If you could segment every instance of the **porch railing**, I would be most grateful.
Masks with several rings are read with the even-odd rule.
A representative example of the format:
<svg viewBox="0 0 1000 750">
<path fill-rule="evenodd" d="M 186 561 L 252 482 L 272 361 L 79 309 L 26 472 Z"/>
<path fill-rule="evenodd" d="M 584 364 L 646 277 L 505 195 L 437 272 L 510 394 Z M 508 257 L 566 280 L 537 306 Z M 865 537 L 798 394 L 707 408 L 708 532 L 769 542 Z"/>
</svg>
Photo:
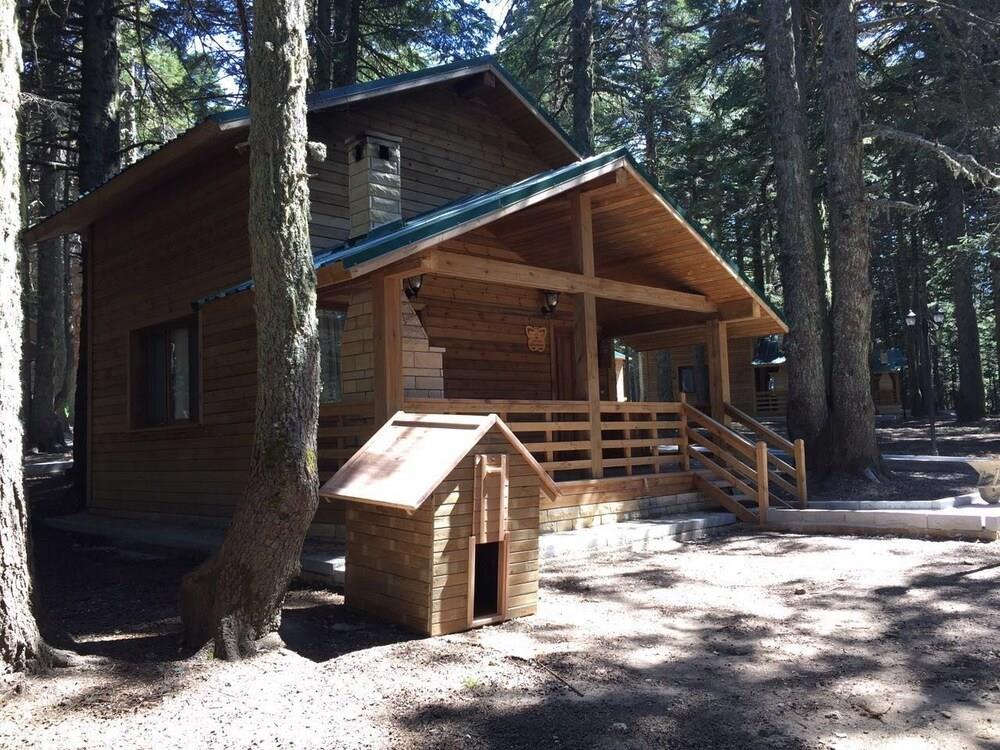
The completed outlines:
<svg viewBox="0 0 1000 750">
<path fill-rule="evenodd" d="M 755 410 L 758 415 L 769 415 L 774 416 L 786 414 L 788 397 L 787 391 L 770 390 L 768 391 L 759 391 L 755 393 Z"/>
<path fill-rule="evenodd" d="M 766 426 L 757 421 L 733 405 L 726 403 L 725 408 L 726 416 L 754 434 L 759 441 L 763 441 L 768 447 L 767 460 L 769 478 L 772 485 L 785 492 L 802 507 L 806 507 L 808 500 L 808 494 L 804 444 L 801 439 L 790 441 Z M 775 450 L 788 457 L 787 461 L 775 454 Z"/>
<path fill-rule="evenodd" d="M 585 401 L 541 401 L 454 399 L 407 400 L 403 407 L 408 411 L 454 414 L 498 414 L 552 477 L 565 480 L 593 478 L 597 476 L 627 476 L 656 474 L 676 469 L 681 466 L 686 447 L 678 403 L 626 402 L 601 402 L 599 426 L 592 424 L 589 404 Z"/>
</svg>

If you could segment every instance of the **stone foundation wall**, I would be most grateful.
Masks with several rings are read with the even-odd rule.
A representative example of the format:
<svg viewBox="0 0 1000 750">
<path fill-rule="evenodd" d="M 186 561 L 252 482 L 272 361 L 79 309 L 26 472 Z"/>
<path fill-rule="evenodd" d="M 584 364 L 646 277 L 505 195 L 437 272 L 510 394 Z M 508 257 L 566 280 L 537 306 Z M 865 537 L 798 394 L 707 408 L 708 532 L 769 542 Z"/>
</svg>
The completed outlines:
<svg viewBox="0 0 1000 750">
<path fill-rule="evenodd" d="M 540 533 L 548 533 L 566 531 L 646 518 L 655 518 L 673 514 L 716 510 L 717 506 L 704 498 L 700 492 L 683 493 L 553 508 L 546 508 L 544 499 L 540 513 Z"/>
<path fill-rule="evenodd" d="M 352 402 L 372 401 L 374 394 L 373 347 L 374 340 L 370 290 L 362 290 L 352 295 L 349 301 L 342 339 L 342 379 L 344 400 Z M 427 335 L 412 305 L 404 298 L 402 302 L 403 330 L 402 353 L 404 396 L 408 398 L 443 398 L 444 387 L 443 374 L 443 348 L 430 346 Z"/>
</svg>

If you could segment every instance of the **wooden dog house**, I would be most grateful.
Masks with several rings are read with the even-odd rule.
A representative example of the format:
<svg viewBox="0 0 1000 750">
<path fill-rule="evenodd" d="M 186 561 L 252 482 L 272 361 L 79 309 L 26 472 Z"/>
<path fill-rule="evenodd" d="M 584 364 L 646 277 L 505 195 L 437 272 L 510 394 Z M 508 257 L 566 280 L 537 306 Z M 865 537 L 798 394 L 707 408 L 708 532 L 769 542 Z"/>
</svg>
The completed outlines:
<svg viewBox="0 0 1000 750">
<path fill-rule="evenodd" d="M 450 633 L 535 613 L 537 603 L 539 508 L 541 494 L 553 499 L 559 494 L 554 482 L 498 416 L 397 413 L 319 490 L 322 498 L 348 500 L 346 518 L 347 537 L 345 594 L 346 604 L 429 636 Z"/>
</svg>

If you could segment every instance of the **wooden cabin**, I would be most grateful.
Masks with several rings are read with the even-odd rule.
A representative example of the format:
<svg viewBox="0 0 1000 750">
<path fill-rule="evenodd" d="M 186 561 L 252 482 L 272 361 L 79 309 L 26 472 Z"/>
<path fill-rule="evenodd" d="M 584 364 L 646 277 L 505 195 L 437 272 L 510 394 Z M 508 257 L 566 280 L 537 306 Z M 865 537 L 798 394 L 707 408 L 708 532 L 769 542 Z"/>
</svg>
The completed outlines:
<svg viewBox="0 0 1000 750">
<path fill-rule="evenodd" d="M 554 483 L 515 436 L 495 415 L 485 416 L 396 413 L 321 489 L 321 497 L 347 502 L 347 538 L 345 603 L 426 635 L 441 635 L 535 613 L 537 604 L 538 572 L 539 501 L 542 494 L 552 501 L 559 495 Z"/>
<path fill-rule="evenodd" d="M 623 149 L 583 159 L 566 135 L 492 59 L 486 58 L 316 94 L 309 98 L 309 137 L 327 144 L 326 160 L 310 164 L 310 225 L 317 279 L 322 377 L 318 464 L 325 482 L 396 412 L 500 416 L 559 488 L 558 498 L 540 510 L 540 530 L 555 531 L 729 502 L 706 487 L 703 472 L 716 472 L 711 487 L 725 486 L 725 459 L 714 469 L 699 462 L 688 420 L 702 413 L 678 396 L 621 402 L 616 385 L 615 340 L 642 351 L 703 344 L 710 365 L 705 417 L 720 425 L 734 418 L 729 353 L 755 337 L 787 330 L 774 308 L 714 250 L 711 242 Z M 248 233 L 248 110 L 212 116 L 24 234 L 29 244 L 74 231 L 87 239 L 88 510 L 97 515 L 225 521 L 244 489 L 250 452 L 256 393 L 256 328 Z M 321 505 L 311 533 L 344 535 L 345 504 L 339 500 Z M 725 427 L 713 444 L 730 445 L 733 456 L 756 455 Z"/>
</svg>

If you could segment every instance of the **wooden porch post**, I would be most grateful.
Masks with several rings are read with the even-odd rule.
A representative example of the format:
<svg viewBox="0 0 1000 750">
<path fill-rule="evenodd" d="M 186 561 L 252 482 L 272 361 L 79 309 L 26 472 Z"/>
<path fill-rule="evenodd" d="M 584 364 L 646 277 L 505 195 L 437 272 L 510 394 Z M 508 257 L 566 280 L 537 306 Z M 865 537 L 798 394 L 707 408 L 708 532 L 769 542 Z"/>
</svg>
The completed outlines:
<svg viewBox="0 0 1000 750">
<path fill-rule="evenodd" d="M 711 320 L 706 323 L 706 352 L 708 357 L 710 409 L 712 418 L 721 423 L 726 424 L 725 406 L 730 400 L 730 381 L 727 325 L 725 321 Z"/>
<path fill-rule="evenodd" d="M 374 373 L 374 412 L 376 429 L 385 423 L 403 404 L 402 343 L 402 330 L 401 283 L 400 279 L 377 274 L 372 277 L 372 316 L 374 347 L 373 365 Z"/>
<path fill-rule="evenodd" d="M 603 478 L 603 459 L 601 425 L 600 388 L 596 299 L 593 293 L 586 292 L 574 296 L 575 325 L 574 329 L 575 339 L 574 343 L 577 399 L 586 400 L 589 405 L 591 472 L 592 478 Z M 578 272 L 592 279 L 595 275 L 595 265 L 591 203 L 588 195 L 577 193 L 570 196 L 571 218 L 571 233 Z"/>
</svg>

